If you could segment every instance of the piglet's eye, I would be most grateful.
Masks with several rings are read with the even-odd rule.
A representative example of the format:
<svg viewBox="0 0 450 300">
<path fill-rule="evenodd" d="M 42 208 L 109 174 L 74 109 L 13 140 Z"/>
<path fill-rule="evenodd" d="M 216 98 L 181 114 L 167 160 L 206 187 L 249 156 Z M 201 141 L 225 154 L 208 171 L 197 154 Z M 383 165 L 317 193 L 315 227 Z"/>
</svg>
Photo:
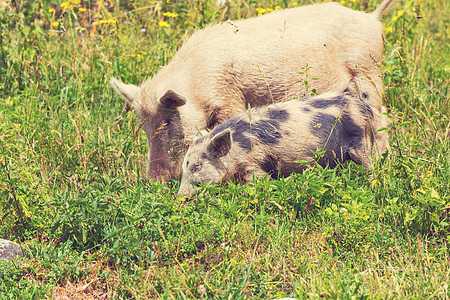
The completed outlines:
<svg viewBox="0 0 450 300">
<path fill-rule="evenodd" d="M 199 164 L 195 164 L 192 168 L 192 172 L 196 172 L 200 171 L 202 166 L 200 162 Z"/>
</svg>

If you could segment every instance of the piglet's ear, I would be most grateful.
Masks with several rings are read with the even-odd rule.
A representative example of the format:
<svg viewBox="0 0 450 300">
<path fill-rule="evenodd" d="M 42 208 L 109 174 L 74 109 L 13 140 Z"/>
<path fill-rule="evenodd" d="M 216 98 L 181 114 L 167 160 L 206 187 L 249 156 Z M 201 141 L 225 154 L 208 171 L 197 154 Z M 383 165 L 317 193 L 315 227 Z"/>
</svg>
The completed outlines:
<svg viewBox="0 0 450 300">
<path fill-rule="evenodd" d="M 228 154 L 232 146 L 231 131 L 232 130 L 228 129 L 222 132 L 221 132 L 214 137 L 211 141 L 208 147 L 207 151 L 215 156 L 220 157 L 222 157 Z"/>
<path fill-rule="evenodd" d="M 112 78 L 110 81 L 111 86 L 121 95 L 131 104 L 133 108 L 135 108 L 139 109 L 141 106 L 140 91 L 141 91 L 140 87 L 133 85 L 124 83 L 119 80 Z"/>
<path fill-rule="evenodd" d="M 167 109 L 174 110 L 178 107 L 185 105 L 187 101 L 184 97 L 171 90 L 169 90 L 160 98 L 160 102 L 163 107 Z"/>
</svg>

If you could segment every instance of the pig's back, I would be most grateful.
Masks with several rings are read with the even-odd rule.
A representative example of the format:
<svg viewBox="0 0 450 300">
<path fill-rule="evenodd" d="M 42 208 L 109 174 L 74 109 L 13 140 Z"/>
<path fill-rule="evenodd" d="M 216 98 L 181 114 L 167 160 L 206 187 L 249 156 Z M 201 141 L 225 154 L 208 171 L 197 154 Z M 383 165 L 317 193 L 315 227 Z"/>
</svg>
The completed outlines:
<svg viewBox="0 0 450 300">
<path fill-rule="evenodd" d="M 303 96 L 305 87 L 297 82 L 306 76 L 297 74 L 306 66 L 310 68 L 308 76 L 320 78 L 309 82 L 310 89 L 314 88 L 320 93 L 330 91 L 343 92 L 354 75 L 352 69 L 359 68 L 370 74 L 375 68 L 375 62 L 382 59 L 382 25 L 373 15 L 349 9 L 335 3 L 325 3 L 278 11 L 258 17 L 213 25 L 194 33 L 179 50 L 169 65 L 165 68 L 166 78 L 178 73 L 187 81 L 185 84 L 198 100 L 213 99 L 220 105 L 220 101 L 239 101 L 243 99 L 252 106 L 261 106 L 274 101 L 287 101 L 296 96 Z M 221 96 L 228 99 L 220 99 Z"/>
</svg>

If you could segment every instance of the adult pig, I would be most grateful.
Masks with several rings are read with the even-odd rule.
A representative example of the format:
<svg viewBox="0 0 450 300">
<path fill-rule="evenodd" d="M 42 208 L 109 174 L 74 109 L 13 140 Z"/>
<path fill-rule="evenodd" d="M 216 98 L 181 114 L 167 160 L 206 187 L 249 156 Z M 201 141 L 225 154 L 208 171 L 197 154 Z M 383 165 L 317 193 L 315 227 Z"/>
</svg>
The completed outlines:
<svg viewBox="0 0 450 300">
<path fill-rule="evenodd" d="M 383 52 L 383 28 L 378 19 L 395 0 L 386 0 L 372 13 L 355 11 L 335 3 L 317 4 L 278 11 L 259 17 L 213 25 L 194 33 L 177 52 L 170 63 L 164 67 L 152 78 L 147 80 L 139 87 L 123 83 L 115 79 L 110 80 L 112 87 L 127 100 L 136 111 L 148 141 L 148 175 L 155 180 L 178 176 L 183 153 L 190 144 L 198 129 L 211 129 L 249 106 L 254 107 L 266 105 L 275 102 L 283 102 L 307 95 L 313 88 L 320 94 L 330 91 L 338 93 L 347 92 L 359 93 L 363 91 L 369 95 L 370 103 L 375 111 L 383 112 L 382 95 L 383 90 L 380 66 Z M 385 127 L 387 123 L 385 115 L 377 114 L 377 118 L 373 120 L 375 129 Z M 387 135 L 382 131 L 380 140 L 387 141 Z M 386 141 L 380 148 L 383 152 L 387 145 Z M 303 79 L 310 81 L 305 86 Z"/>
<path fill-rule="evenodd" d="M 308 165 L 297 163 L 300 159 L 312 162 L 315 158 L 313 153 L 324 151 L 324 155 L 318 159 L 318 163 L 324 167 L 327 163 L 331 167 L 350 159 L 358 164 L 363 164 L 366 169 L 372 168 L 371 154 L 377 155 L 377 151 L 372 152 L 374 141 L 374 134 L 371 121 L 377 113 L 367 100 L 343 94 L 341 95 L 324 95 L 275 104 L 242 112 L 221 124 L 208 133 L 204 131 L 198 134 L 187 152 L 182 165 L 182 177 L 179 194 L 184 196 L 190 194 L 194 188 L 192 184 L 206 183 L 211 182 L 215 184 L 228 180 L 247 181 L 252 180 L 254 175 L 261 177 L 268 174 L 274 178 L 302 172 Z"/>
</svg>

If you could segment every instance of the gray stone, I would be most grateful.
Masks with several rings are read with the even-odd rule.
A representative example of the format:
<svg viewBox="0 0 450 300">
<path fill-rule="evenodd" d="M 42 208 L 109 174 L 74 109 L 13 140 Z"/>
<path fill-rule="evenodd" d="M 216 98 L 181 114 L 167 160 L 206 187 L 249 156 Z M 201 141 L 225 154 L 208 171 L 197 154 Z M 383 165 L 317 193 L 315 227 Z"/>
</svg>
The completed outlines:
<svg viewBox="0 0 450 300">
<path fill-rule="evenodd" d="M 2 266 L 2 260 L 4 263 L 4 265 L 7 265 L 9 261 L 10 261 L 19 257 L 22 257 L 23 255 L 20 245 L 14 242 L 2 239 L 0 239 L 0 269 Z"/>
</svg>

